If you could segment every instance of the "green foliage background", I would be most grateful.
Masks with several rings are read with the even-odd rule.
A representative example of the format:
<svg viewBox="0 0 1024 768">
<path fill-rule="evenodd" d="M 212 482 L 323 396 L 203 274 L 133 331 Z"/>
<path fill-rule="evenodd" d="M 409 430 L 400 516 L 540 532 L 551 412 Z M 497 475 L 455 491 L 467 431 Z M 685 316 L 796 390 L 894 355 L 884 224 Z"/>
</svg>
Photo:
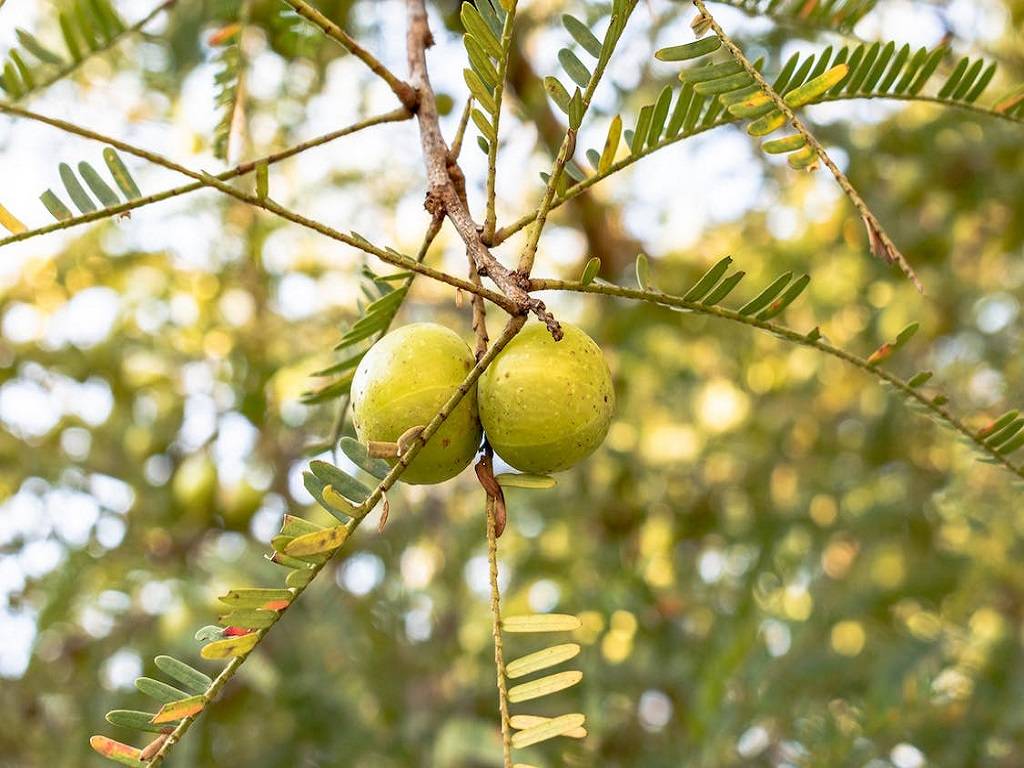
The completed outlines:
<svg viewBox="0 0 1024 768">
<path fill-rule="evenodd" d="M 655 767 L 754 765 L 912 767 L 906 744 L 937 766 L 1015 766 L 1024 763 L 1022 497 L 1005 472 L 975 462 L 970 452 L 858 372 L 744 327 L 600 297 L 551 300 L 559 316 L 580 322 L 608 352 L 620 405 L 605 447 L 548 492 L 510 492 L 510 527 L 501 542 L 508 612 L 544 609 L 583 613 L 584 683 L 574 695 L 592 734 L 582 743 L 544 748 L 548 764 Z M 330 405 L 304 409 L 296 400 L 354 310 L 359 261 L 300 235 L 280 239 L 281 222 L 206 191 L 177 208 L 177 227 L 192 215 L 217 218 L 221 236 L 190 263 L 117 234 L 140 225 L 122 220 L 78 230 L 0 285 L 0 321 L 27 304 L 50 317 L 87 288 L 108 287 L 122 295 L 121 308 L 106 339 L 86 346 L 0 336 L 0 386 L 30 382 L 50 392 L 72 381 L 106 385 L 113 398 L 109 416 L 95 424 L 66 411 L 41 435 L 0 423 L 0 547 L 6 615 L 30 616 L 36 626 L 30 662 L 0 683 L 0 767 L 99 765 L 86 742 L 110 709 L 141 704 L 118 672 L 163 651 L 194 660 L 193 631 L 213 618 L 212 598 L 227 585 L 269 583 L 266 538 L 283 509 L 305 507 L 294 476 L 306 446 L 322 441 L 334 418 Z M 714 260 L 730 252 L 758 284 L 787 269 L 812 274 L 811 287 L 786 320 L 866 354 L 915 319 L 923 330 L 890 365 L 904 375 L 927 367 L 974 427 L 1024 400 L 1019 304 L 1024 296 L 1024 143 L 1019 125 L 919 104 L 865 114 L 844 105 L 810 115 L 823 139 L 847 153 L 849 174 L 929 288 L 926 297 L 867 255 L 861 226 L 821 175 L 803 176 L 757 156 L 748 171 L 761 185 L 757 204 L 738 221 L 708 221 L 697 246 L 651 254 L 658 287 L 679 294 Z M 499 763 L 490 624 L 482 578 L 485 548 L 482 493 L 469 472 L 445 487 L 398 490 L 383 535 L 366 528 L 288 616 L 177 751 L 175 766 L 493 766 Z M 209 76 L 204 38 L 231 4 L 183 2 L 147 42 L 130 41 L 103 68 L 82 72 L 62 98 L 106 92 L 114 75 L 144 85 L 133 120 L 174 121 L 184 79 Z M 277 125 L 242 147 L 245 158 L 295 141 L 307 112 L 334 108 L 316 100 L 340 60 L 330 43 L 281 21 L 275 2 L 252 3 L 252 34 L 289 72 L 275 98 L 252 98 L 248 115 Z M 348 162 L 364 140 L 361 133 L 323 156 L 339 162 L 322 189 L 306 189 L 297 164 L 281 172 L 296 208 L 327 194 L 357 200 L 359 222 L 331 220 L 382 241 L 417 230 L 422 182 L 417 157 L 397 154 L 388 170 Z M 588 202 L 619 239 L 600 239 L 586 206 L 559 210 L 553 248 L 584 232 L 578 259 L 541 249 L 538 274 L 575 275 L 589 254 L 601 252 L 607 278 L 622 282 L 645 232 L 612 179 Z M 214 480 L 215 435 L 191 457 L 180 446 L 187 401 L 198 396 L 256 429 L 243 480 Z M 318 6 L 400 61 L 396 2 L 377 12 L 328 1 Z M 418 280 L 398 322 L 432 317 L 470 336 L 468 304 L 459 310 L 450 290 Z M 1006 34 L 990 45 L 1008 83 L 1024 80 L 1019 3 L 1008 0 L 981 11 L 1007 21 Z M 281 306 L 280 285 L 295 272 L 344 297 L 315 314 L 297 317 Z M 755 27 L 744 37 L 777 67 L 786 42 L 833 38 L 798 26 Z M 521 30 L 527 51 L 543 50 L 560 14 L 578 7 L 556 1 L 532 4 Z M 688 5 L 654 3 L 631 43 L 649 51 L 663 29 L 689 15 Z M 627 104 L 650 103 L 667 77 L 662 69 L 620 89 Z M 657 163 L 670 163 L 683 184 L 701 184 L 669 149 L 627 172 L 634 186 Z M 82 493 L 102 508 L 95 526 L 82 536 L 66 535 Z M 528 96 L 528 72 L 518 120 L 544 123 L 549 107 Z M 41 193 L 47 182 L 30 179 L 1 193 L 7 206 Z M 41 541 L 61 552 L 58 566 L 30 572 Z M 446 232 L 431 258 L 461 259 L 455 236 Z M 434 29 L 444 40 L 432 60 L 460 54 L 453 30 Z M 414 127 L 382 127 L 395 142 L 415 143 Z M 196 310 L 151 321 L 177 301 Z M 212 137 L 196 133 L 196 153 L 205 153 Z M 780 213 L 799 223 L 779 236 Z M 286 243 L 286 266 L 268 256 Z M 456 3 L 441 8 L 456 25 Z M 163 55 L 138 56 L 144 43 Z"/>
</svg>

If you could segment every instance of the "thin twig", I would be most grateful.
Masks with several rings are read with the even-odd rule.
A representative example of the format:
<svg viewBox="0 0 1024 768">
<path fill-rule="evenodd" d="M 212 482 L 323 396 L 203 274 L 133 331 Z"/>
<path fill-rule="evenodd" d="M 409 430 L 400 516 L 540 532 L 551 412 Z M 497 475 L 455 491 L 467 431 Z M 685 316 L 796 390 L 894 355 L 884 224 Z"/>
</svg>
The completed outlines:
<svg viewBox="0 0 1024 768">
<path fill-rule="evenodd" d="M 351 125 L 316 137 L 263 157 L 242 163 L 215 176 L 218 180 L 227 181 L 250 173 L 261 164 L 272 165 L 310 149 L 376 125 L 412 119 L 412 114 L 404 107 L 360 121 Z M 211 186 L 204 178 L 202 181 L 183 185 L 75 217 L 0 239 L 0 247 L 56 231 L 113 217 L 158 202 Z"/>
<path fill-rule="evenodd" d="M 340 44 L 348 51 L 359 59 L 375 74 L 385 81 L 404 106 L 411 111 L 416 111 L 419 98 L 415 88 L 398 78 L 371 53 L 361 45 L 342 28 L 304 0 L 283 0 L 300 15 L 322 30 L 325 34 Z"/>
<path fill-rule="evenodd" d="M 65 121 L 32 112 L 0 101 L 0 110 L 43 123 L 67 132 L 107 144 L 123 151 L 200 181 L 234 198 L 267 211 L 333 239 L 370 254 L 390 264 L 416 272 L 472 293 L 480 295 L 512 313 L 520 309 L 504 294 L 476 286 L 471 282 L 437 269 L 424 265 L 405 255 L 389 249 L 382 249 L 360 237 L 346 234 L 282 206 L 272 200 L 243 192 L 209 174 L 194 171 L 158 154 Z"/>
<path fill-rule="evenodd" d="M 566 165 L 574 153 L 576 141 L 576 130 L 570 126 L 567 130 L 551 170 L 540 205 L 538 206 L 527 244 L 521 254 L 517 270 L 520 274 L 528 277 L 532 270 L 540 238 L 556 194 L 558 185 Z M 598 60 L 585 90 L 582 94 L 583 116 L 587 112 L 596 89 L 607 66 L 610 56 L 610 52 Z M 630 0 L 626 4 L 625 13 L 627 21 L 638 1 Z"/>
<path fill-rule="evenodd" d="M 624 169 L 664 148 L 719 127 L 740 123 L 741 119 L 723 111 L 715 120 L 707 124 L 700 124 L 688 131 L 682 131 L 672 136 L 664 136 L 655 145 L 646 145 L 639 152 L 633 153 L 609 166 L 605 172 L 591 175 L 570 187 L 563 193 L 555 198 L 551 206 L 552 211 L 576 198 L 591 187 Z M 825 95 L 815 99 L 814 104 L 863 99 L 873 99 L 928 103 L 967 111 L 988 117 L 999 118 L 1020 125 L 1024 124 L 1024 120 L 977 105 L 951 101 L 934 97 L 910 94 L 848 94 L 844 93 L 836 96 Z M 499 229 L 492 240 L 491 246 L 499 245 L 529 225 L 536 219 L 537 213 L 531 212 Z"/>
<path fill-rule="evenodd" d="M 482 236 L 483 242 L 490 242 L 496 227 L 496 187 L 498 140 L 500 129 L 500 121 L 504 91 L 506 83 L 509 60 L 512 45 L 512 37 L 518 1 L 514 0 L 506 11 L 500 43 L 501 53 L 497 68 L 497 82 L 493 95 L 495 106 L 493 118 L 493 128 L 496 139 L 488 145 L 488 164 L 486 184 L 486 210 Z"/>
<path fill-rule="evenodd" d="M 451 220 L 475 262 L 479 274 L 490 278 L 510 300 L 512 314 L 532 312 L 544 321 L 555 338 L 561 338 L 561 327 L 541 301 L 527 294 L 523 280 L 500 263 L 490 252 L 481 240 L 479 231 L 464 201 L 465 179 L 462 171 L 445 142 L 440 129 L 434 92 L 430 83 L 426 60 L 426 49 L 433 44 L 424 0 L 408 0 L 407 49 L 411 81 L 421 96 L 416 114 L 419 126 L 428 184 L 425 206 L 432 214 L 442 214 Z"/>
<path fill-rule="evenodd" d="M 494 644 L 494 654 L 499 702 L 503 750 L 503 768 L 512 768 L 511 731 L 501 622 L 500 594 L 498 576 L 497 537 L 496 531 L 495 500 L 489 494 L 486 498 L 486 516 L 490 593 L 490 609 L 492 617 L 492 632 Z"/>
<path fill-rule="evenodd" d="M 125 38 L 141 30 L 159 14 L 175 5 L 179 0 L 164 0 L 138 21 L 112 36 L 98 48 L 86 51 L 79 59 L 70 62 L 56 71 L 49 77 L 40 81 L 30 90 L 25 92 L 18 100 L 36 93 L 65 78 L 73 73 L 94 56 L 108 52 L 118 43 Z"/>
<path fill-rule="evenodd" d="M 774 103 L 776 107 L 813 150 L 821 161 L 830 171 L 843 191 L 860 214 L 867 230 L 870 246 L 873 253 L 891 264 L 895 264 L 912 282 L 919 292 L 924 293 L 924 288 L 912 267 L 893 242 L 877 218 L 843 172 L 829 156 L 821 144 L 780 94 L 772 87 L 738 46 L 725 32 L 707 8 L 704 0 L 692 0 L 694 5 L 733 57 Z"/>
<path fill-rule="evenodd" d="M 471 95 L 465 104 L 451 147 L 450 152 L 453 158 L 458 159 L 461 153 L 463 142 L 472 111 L 473 105 L 473 99 Z"/>
<path fill-rule="evenodd" d="M 680 297 L 658 291 L 627 288 L 603 282 L 584 284 L 579 282 L 553 279 L 532 279 L 531 290 L 555 290 L 607 295 L 644 301 L 665 306 L 689 310 L 696 313 L 732 321 L 765 331 L 785 340 L 818 350 L 852 365 L 890 385 L 923 407 L 946 426 L 960 434 L 976 449 L 1020 478 L 1024 479 L 1024 465 L 1016 466 L 1007 457 L 985 442 L 985 438 L 972 430 L 948 408 L 936 403 L 917 388 L 913 387 L 906 381 L 859 356 L 835 346 L 820 338 L 815 339 L 781 325 L 717 306 L 708 306 L 696 301 L 688 301 Z"/>
</svg>

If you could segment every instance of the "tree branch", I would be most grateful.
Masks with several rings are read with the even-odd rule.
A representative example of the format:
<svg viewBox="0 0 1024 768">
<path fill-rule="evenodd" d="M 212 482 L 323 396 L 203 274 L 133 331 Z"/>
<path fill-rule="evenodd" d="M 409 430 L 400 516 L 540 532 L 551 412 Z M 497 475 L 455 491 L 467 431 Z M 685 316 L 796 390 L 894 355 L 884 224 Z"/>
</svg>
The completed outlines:
<svg viewBox="0 0 1024 768">
<path fill-rule="evenodd" d="M 272 165 L 312 148 L 328 143 L 336 139 L 377 125 L 411 119 L 412 114 L 404 107 L 360 121 L 351 125 L 322 135 L 269 155 L 239 164 L 228 170 L 216 175 L 217 180 L 226 181 L 251 173 L 260 164 Z M 60 230 L 113 217 L 158 202 L 188 193 L 211 185 L 204 180 L 180 186 L 95 211 L 0 239 L 0 247 Z"/>
<path fill-rule="evenodd" d="M 365 48 L 363 47 L 342 28 L 304 0 L 283 0 L 301 16 L 320 28 L 323 32 L 363 62 L 372 72 L 385 81 L 406 108 L 413 112 L 416 110 L 419 98 L 416 89 L 396 76 Z"/>
<path fill-rule="evenodd" d="M 771 100 L 792 126 L 803 138 L 829 170 L 861 216 L 867 231 L 871 251 L 889 263 L 896 265 L 920 292 L 924 294 L 924 288 L 910 264 L 895 245 L 877 218 L 845 175 L 828 155 L 824 148 L 793 110 L 768 82 L 727 34 L 708 10 L 704 0 L 692 0 L 694 5 L 733 57 Z"/>
<path fill-rule="evenodd" d="M 392 250 L 379 248 L 363 238 L 343 233 L 324 224 L 279 205 L 268 197 L 263 198 L 243 192 L 209 174 L 192 170 L 158 154 L 65 121 L 32 112 L 0 101 L 0 110 L 43 123 L 67 132 L 110 145 L 125 152 L 198 180 L 234 198 L 260 208 L 326 236 L 375 256 L 385 262 L 429 277 L 475 294 L 479 294 L 511 313 L 519 312 L 519 306 L 505 295 L 475 285 L 471 282 L 420 263 L 410 257 Z"/>
<path fill-rule="evenodd" d="M 757 319 L 756 315 L 747 315 L 715 305 L 707 305 L 655 290 L 631 289 L 605 282 L 584 284 L 579 282 L 553 279 L 532 279 L 531 291 L 555 290 L 607 295 L 638 300 L 732 321 L 768 332 L 781 339 L 820 351 L 854 366 L 896 389 L 905 398 L 922 407 L 938 422 L 962 436 L 972 448 L 985 455 L 987 461 L 1002 466 L 1018 477 L 1024 479 L 1024 465 L 1018 466 L 985 441 L 985 437 L 972 430 L 948 408 L 935 402 L 921 391 L 904 380 L 864 358 L 833 345 L 821 338 L 814 338 L 773 322 Z"/>
<path fill-rule="evenodd" d="M 421 96 L 416 114 L 419 126 L 428 184 L 425 206 L 432 214 L 442 214 L 451 220 L 463 241 L 481 276 L 489 277 L 511 301 L 513 314 L 535 313 L 545 323 L 555 338 L 560 340 L 562 333 L 559 324 L 541 301 L 527 294 L 524 280 L 501 264 L 485 246 L 465 202 L 465 177 L 441 134 L 435 98 L 429 78 L 426 61 L 426 49 L 434 43 L 429 27 L 424 0 L 408 0 L 407 49 L 411 81 Z"/>
</svg>

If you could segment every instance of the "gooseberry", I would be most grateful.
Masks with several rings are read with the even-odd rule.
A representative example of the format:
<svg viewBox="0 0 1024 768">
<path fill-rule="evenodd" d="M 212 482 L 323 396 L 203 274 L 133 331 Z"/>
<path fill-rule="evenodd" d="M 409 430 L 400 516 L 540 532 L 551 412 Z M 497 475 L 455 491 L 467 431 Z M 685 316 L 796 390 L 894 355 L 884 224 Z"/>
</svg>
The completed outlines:
<svg viewBox="0 0 1024 768">
<path fill-rule="evenodd" d="M 354 375 L 351 388 L 354 427 L 360 442 L 394 442 L 412 428 L 428 424 L 456 391 L 474 364 L 474 357 L 469 347 L 454 331 L 435 323 L 416 323 L 405 326 L 385 335 L 363 357 Z M 475 384 L 401 475 L 401 479 L 410 484 L 435 484 L 454 477 L 468 465 L 480 445 L 481 429 L 477 413 L 477 392 Z"/>
<path fill-rule="evenodd" d="M 587 457 L 602 443 L 609 427 L 614 407 L 614 392 L 610 372 L 600 348 L 585 332 L 567 323 L 562 323 L 564 338 L 556 342 L 543 324 L 533 323 L 526 326 L 498 355 L 479 380 L 479 406 L 480 418 L 490 445 L 503 460 L 520 471 L 543 474 L 565 470 Z"/>
</svg>

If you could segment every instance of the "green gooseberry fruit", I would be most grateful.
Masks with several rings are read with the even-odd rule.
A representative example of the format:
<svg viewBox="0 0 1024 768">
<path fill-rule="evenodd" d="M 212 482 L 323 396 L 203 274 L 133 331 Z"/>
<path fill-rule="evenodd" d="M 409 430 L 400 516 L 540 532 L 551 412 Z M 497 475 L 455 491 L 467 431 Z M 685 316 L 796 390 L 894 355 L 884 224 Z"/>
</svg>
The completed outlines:
<svg viewBox="0 0 1024 768">
<path fill-rule="evenodd" d="M 599 346 L 583 330 L 563 322 L 564 339 L 556 342 L 542 323 L 530 323 L 498 355 L 479 381 L 479 404 L 480 418 L 491 446 L 504 461 L 523 472 L 543 474 L 565 470 L 592 454 L 603 441 L 610 424 L 614 408 L 614 390 L 609 369 Z"/>
<path fill-rule="evenodd" d="M 455 392 L 476 362 L 468 345 L 452 330 L 434 323 L 416 323 L 405 326 L 385 335 L 365 354 L 354 375 L 351 388 L 354 426 L 360 442 L 394 442 L 411 428 L 428 424 Z M 477 392 L 475 384 L 406 469 L 400 479 L 411 484 L 435 484 L 454 477 L 468 465 L 478 450 L 481 440 L 481 428 L 477 412 Z"/>
</svg>

